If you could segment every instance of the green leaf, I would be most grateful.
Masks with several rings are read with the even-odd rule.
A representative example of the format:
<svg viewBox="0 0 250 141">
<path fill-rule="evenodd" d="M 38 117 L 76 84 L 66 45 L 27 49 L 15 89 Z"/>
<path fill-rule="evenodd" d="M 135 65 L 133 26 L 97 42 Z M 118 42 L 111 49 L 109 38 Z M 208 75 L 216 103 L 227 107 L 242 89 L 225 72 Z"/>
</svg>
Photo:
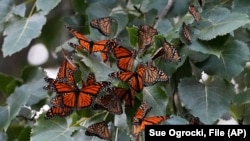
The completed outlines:
<svg viewBox="0 0 250 141">
<path fill-rule="evenodd" d="M 247 0 L 234 0 L 232 5 L 232 9 L 234 12 L 245 13 L 243 14 L 248 14 L 249 17 L 250 15 L 250 2 Z"/>
<path fill-rule="evenodd" d="M 14 92 L 9 96 L 6 102 L 6 106 L 2 107 L 0 107 L 0 130 L 2 129 L 7 130 L 8 127 L 13 118 L 15 118 L 21 109 L 23 105 L 31 105 L 35 104 L 46 97 L 47 96 L 47 92 L 46 91 L 42 89 L 45 84 L 44 80 L 43 79 L 44 75 L 41 75 L 39 80 L 38 77 L 34 78 L 33 81 L 29 81 L 29 83 L 27 83 L 21 86 L 16 88 Z"/>
<path fill-rule="evenodd" d="M 22 17 L 26 16 L 25 15 L 26 8 L 26 4 L 24 3 L 21 4 L 15 7 L 14 14 L 18 15 Z"/>
<path fill-rule="evenodd" d="M 88 14 L 89 20 L 91 20 L 97 18 L 109 16 L 109 14 L 111 11 L 103 6 L 101 3 L 97 2 L 98 3 L 94 3 L 88 6 L 90 7 L 87 7 L 86 12 L 87 16 Z"/>
<path fill-rule="evenodd" d="M 250 103 L 250 90 L 249 89 L 245 91 L 236 95 L 233 100 L 233 103 L 238 104 L 245 104 Z"/>
<path fill-rule="evenodd" d="M 122 31 L 124 30 L 128 22 L 128 18 L 127 15 L 119 13 L 114 13 L 116 14 L 112 14 L 112 17 L 114 17 L 116 21 L 112 24 L 112 28 L 112 31 L 117 31 L 115 32 L 117 33 L 116 36 Z M 117 26 L 116 30 L 114 29 L 116 28 L 113 28 L 114 27 L 115 27 L 116 24 Z"/>
<path fill-rule="evenodd" d="M 129 36 L 129 40 L 131 45 L 135 47 L 136 47 L 138 42 L 138 38 L 137 34 L 138 28 L 134 27 L 128 27 L 126 28 Z"/>
<path fill-rule="evenodd" d="M 231 104 L 230 110 L 231 111 L 229 111 L 231 116 L 236 120 L 238 120 L 238 121 L 243 119 L 244 115 L 245 110 L 246 112 L 245 107 L 248 105 L 237 105 L 233 104 L 232 106 Z"/>
<path fill-rule="evenodd" d="M 159 30 L 160 34 L 166 34 L 170 32 L 173 27 L 172 26 L 171 21 L 170 23 L 169 19 L 165 19 L 161 20 L 158 24 L 157 29 L 158 32 Z"/>
<path fill-rule="evenodd" d="M 44 120 L 42 117 L 41 120 L 40 118 L 33 129 L 32 127 L 31 136 L 31 141 L 42 141 L 46 140 L 51 141 L 68 141 L 72 140 L 71 134 L 73 133 L 76 128 L 74 127 L 69 127 L 69 125 L 67 123 L 65 118 L 55 118 L 47 120 Z"/>
<path fill-rule="evenodd" d="M 19 113 L 20 109 L 27 101 L 30 93 L 27 92 L 27 85 L 24 85 L 24 86 L 16 88 L 15 92 L 9 97 L 8 96 L 7 102 L 7 106 L 3 107 L 0 108 L 0 114 L 1 112 L 0 119 L 1 119 L 0 127 L 1 131 L 2 129 L 7 130 L 8 127 L 12 119 L 15 118 L 18 113 Z"/>
<path fill-rule="evenodd" d="M 51 0 L 53 1 L 49 0 L 37 0 L 36 4 L 37 10 L 41 10 L 41 11 L 40 13 L 44 15 L 46 15 L 55 7 L 62 1 L 60 0 Z"/>
<path fill-rule="evenodd" d="M 14 8 L 14 4 L 12 0 L 1 0 L 0 3 L 0 31 L 4 30 L 3 29 L 3 25 L 8 19 L 11 13 L 13 12 Z"/>
<path fill-rule="evenodd" d="M 234 89 L 233 86 L 227 83 L 221 79 L 217 78 L 209 84 L 205 85 L 199 82 L 194 78 L 183 78 L 180 82 L 179 86 L 178 86 L 180 98 L 184 105 L 190 112 L 193 115 L 200 118 L 201 121 L 205 124 L 212 124 L 217 120 L 226 112 L 229 110 L 229 106 L 230 102 L 233 97 L 234 93 L 233 94 Z"/>
<path fill-rule="evenodd" d="M 194 40 L 191 45 L 188 46 L 189 49 L 194 51 L 199 52 L 206 54 L 210 54 L 214 55 L 218 57 L 220 57 L 221 53 L 224 50 L 222 49 L 228 47 L 226 46 L 225 45 L 225 41 L 226 43 L 229 39 L 229 35 L 224 35 L 226 36 L 220 36 L 214 39 L 208 41 Z"/>
<path fill-rule="evenodd" d="M 221 36 L 231 32 L 240 27 L 246 24 L 250 23 L 250 21 L 248 15 L 240 13 L 232 12 L 231 13 L 228 9 L 219 7 L 214 10 L 210 11 L 207 15 L 204 15 L 204 19 L 200 24 L 200 32 L 198 38 L 204 40 L 210 40 L 218 36 Z"/>
<path fill-rule="evenodd" d="M 166 121 L 171 125 L 186 125 L 190 123 L 185 119 L 178 116 L 174 116 L 172 117 Z"/>
<path fill-rule="evenodd" d="M 115 69 L 113 69 L 109 66 L 101 61 L 100 54 L 96 53 L 98 54 L 90 54 L 89 56 L 85 56 L 81 55 L 82 59 L 81 61 L 85 63 L 84 64 L 89 68 L 91 68 L 90 72 L 91 71 L 94 72 L 96 77 L 97 81 L 105 81 L 109 80 L 108 74 L 115 71 L 113 70 Z M 87 71 L 85 70 L 84 70 L 81 72 L 85 71 L 84 73 Z"/>
<path fill-rule="evenodd" d="M 169 100 L 165 90 L 158 85 L 156 83 L 155 85 L 146 87 L 144 87 L 143 92 L 143 101 L 147 103 L 148 105 L 152 106 L 153 110 L 148 114 L 154 115 L 158 115 L 160 116 L 162 115 L 166 115 L 166 108 Z M 158 83 L 160 83 L 159 81 Z"/>
<path fill-rule="evenodd" d="M 22 128 L 22 131 L 19 133 L 18 140 L 22 141 L 21 140 L 25 141 L 23 140 L 30 140 L 30 136 L 31 128 L 29 127 L 24 127 L 26 128 Z"/>
<path fill-rule="evenodd" d="M 4 74 L 0 73 L 0 88 L 4 93 L 9 94 L 14 91 L 14 89 L 16 86 L 16 81 L 17 81 L 14 77 L 8 76 Z"/>
<path fill-rule="evenodd" d="M 7 134 L 4 132 L 0 132 L 0 140 L 3 141 L 7 141 Z"/>
<path fill-rule="evenodd" d="M 11 55 L 17 52 L 26 47 L 30 44 L 31 40 L 37 37 L 41 34 L 41 30 L 46 21 L 46 19 L 44 16 L 44 15 L 39 14 L 35 14 L 30 17 L 26 19 L 16 20 L 18 21 L 13 22 L 6 28 L 5 33 L 6 37 L 4 39 L 3 48 L 2 46 L 3 56 L 5 57 L 9 55 Z"/>
<path fill-rule="evenodd" d="M 223 49 L 220 52 L 222 53 L 218 56 L 221 58 L 214 57 L 216 56 L 211 56 L 208 60 L 204 61 L 200 66 L 205 72 L 211 75 L 219 75 L 224 78 L 230 81 L 230 80 L 244 70 L 245 64 L 249 59 L 249 49 L 247 45 L 243 42 L 235 40 L 236 41 L 231 41 L 225 44 Z"/>
</svg>

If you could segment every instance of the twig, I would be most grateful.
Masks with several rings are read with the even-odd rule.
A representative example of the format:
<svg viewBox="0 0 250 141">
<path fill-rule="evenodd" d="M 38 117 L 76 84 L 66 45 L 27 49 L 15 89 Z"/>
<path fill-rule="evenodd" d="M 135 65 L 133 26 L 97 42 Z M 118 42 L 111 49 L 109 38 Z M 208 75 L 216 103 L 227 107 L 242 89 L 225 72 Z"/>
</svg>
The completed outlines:
<svg viewBox="0 0 250 141">
<path fill-rule="evenodd" d="M 157 19 L 154 25 L 154 28 L 156 28 L 161 20 L 166 16 L 173 5 L 175 1 L 176 0 L 168 0 L 168 3 L 167 4 L 159 14 L 157 17 Z"/>
</svg>

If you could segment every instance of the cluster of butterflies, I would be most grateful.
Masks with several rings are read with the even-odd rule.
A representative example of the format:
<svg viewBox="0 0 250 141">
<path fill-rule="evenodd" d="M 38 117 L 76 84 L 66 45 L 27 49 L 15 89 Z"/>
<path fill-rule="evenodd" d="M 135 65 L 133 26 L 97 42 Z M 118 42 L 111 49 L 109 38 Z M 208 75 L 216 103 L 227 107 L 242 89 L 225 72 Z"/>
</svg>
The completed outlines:
<svg viewBox="0 0 250 141">
<path fill-rule="evenodd" d="M 151 60 L 145 63 L 140 63 L 136 66 L 134 66 L 134 62 L 139 52 L 143 51 L 153 43 L 154 36 L 158 34 L 157 30 L 148 25 L 142 25 L 138 27 L 138 50 L 131 50 L 121 45 L 119 40 L 117 39 L 100 40 L 95 42 L 90 40 L 82 34 L 68 26 L 64 25 L 72 35 L 77 38 L 79 44 L 69 43 L 69 46 L 73 47 L 76 50 L 85 50 L 90 54 L 98 52 L 100 53 L 100 57 L 103 62 L 107 62 L 110 56 L 113 56 L 116 60 L 117 67 L 119 71 L 110 73 L 108 77 L 120 80 L 122 82 L 128 83 L 129 88 L 118 87 L 116 86 L 111 86 L 111 82 L 107 81 L 96 81 L 95 74 L 91 71 L 86 80 L 80 81 L 81 87 L 79 88 L 74 76 L 78 67 L 70 58 L 62 48 L 64 59 L 60 67 L 56 79 L 46 77 L 45 80 L 48 84 L 43 88 L 56 92 L 56 96 L 51 99 L 51 105 L 52 105 L 45 115 L 45 120 L 55 116 L 64 117 L 70 115 L 75 110 L 80 110 L 91 106 L 94 110 L 106 110 L 112 114 L 119 115 L 123 113 L 122 103 L 127 107 L 134 107 L 134 98 L 136 93 L 140 93 L 143 89 L 145 87 L 153 85 L 158 82 L 163 81 L 167 81 L 169 78 L 164 72 L 153 65 L 153 61 L 158 58 L 168 61 L 178 62 L 182 59 L 172 44 L 164 40 L 161 47 L 157 49 L 151 58 Z M 146 125 L 158 124 L 163 121 L 170 118 L 169 115 L 163 116 L 146 117 L 147 113 L 153 108 L 143 102 L 139 107 L 135 114 L 133 119 L 132 130 L 133 135 L 138 138 L 140 133 L 143 131 Z M 105 121 L 90 125 L 86 130 L 85 134 L 89 136 L 96 136 L 102 139 L 110 139 L 111 135 L 109 131 L 107 123 Z M 107 36 L 111 33 L 112 21 L 112 17 L 104 17 L 92 20 L 90 24 L 93 28 L 97 28 L 103 35 Z M 191 42 L 191 37 L 189 33 L 187 25 L 183 22 L 183 32 L 188 42 Z M 195 7 L 190 6 L 189 10 L 197 21 L 199 20 L 197 14 L 191 11 L 197 11 Z M 101 91 L 105 91 L 105 94 L 100 96 Z"/>
</svg>

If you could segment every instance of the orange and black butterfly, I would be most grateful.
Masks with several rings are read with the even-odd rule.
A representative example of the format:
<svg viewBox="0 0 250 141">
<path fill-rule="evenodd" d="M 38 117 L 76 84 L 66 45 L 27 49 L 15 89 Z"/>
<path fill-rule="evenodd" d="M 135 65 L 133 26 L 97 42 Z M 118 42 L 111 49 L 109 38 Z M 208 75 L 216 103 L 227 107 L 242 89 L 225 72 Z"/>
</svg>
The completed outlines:
<svg viewBox="0 0 250 141">
<path fill-rule="evenodd" d="M 185 22 L 183 22 L 182 26 L 184 38 L 186 39 L 188 44 L 191 44 L 191 40 L 192 41 L 189 29 Z"/>
<path fill-rule="evenodd" d="M 190 5 L 189 8 L 189 12 L 193 17 L 198 24 L 200 20 L 200 19 L 198 11 L 194 5 Z"/>
<path fill-rule="evenodd" d="M 128 88 L 127 90 L 127 88 L 117 87 L 109 87 L 111 88 L 107 88 L 107 92 L 117 96 L 121 101 L 125 101 L 125 106 L 128 107 L 133 107 L 134 103 L 134 95 L 135 95 L 132 90 Z"/>
<path fill-rule="evenodd" d="M 99 122 L 91 125 L 89 126 L 88 127 L 85 132 L 85 135 L 90 136 L 96 136 L 100 138 L 101 139 L 109 140 L 111 138 L 111 134 L 108 128 L 108 127 L 107 123 L 103 121 L 104 122 Z"/>
<path fill-rule="evenodd" d="M 95 109 L 106 110 L 113 114 L 118 115 L 119 115 L 123 113 L 122 104 L 121 100 L 116 95 L 110 94 L 106 94 L 108 95 L 105 95 L 101 97 L 99 97 L 95 99 L 95 103 L 93 107 Z"/>
<path fill-rule="evenodd" d="M 143 76 L 144 70 L 145 68 L 143 64 L 139 64 L 139 65 L 136 71 L 135 72 L 129 71 L 122 71 L 114 72 L 108 75 L 110 76 L 108 77 L 115 78 L 122 81 L 123 82 L 129 82 L 130 87 L 137 92 L 141 92 L 143 88 Z"/>
<path fill-rule="evenodd" d="M 153 26 L 145 25 L 140 25 L 138 31 L 138 39 L 139 49 L 143 49 L 142 50 L 147 46 L 152 44 L 154 36 L 158 34 L 157 30 L 152 27 Z"/>
<path fill-rule="evenodd" d="M 182 61 L 181 60 L 180 56 L 177 51 L 169 42 L 165 41 L 164 41 L 162 45 L 162 47 L 161 47 L 153 54 L 152 59 L 153 60 L 154 60 L 159 57 L 161 57 L 163 60 L 176 62 Z"/>
<path fill-rule="evenodd" d="M 113 54 L 114 56 L 117 60 L 117 66 L 120 70 L 127 71 L 132 71 L 133 66 L 134 62 L 135 59 L 137 54 L 135 50 L 131 51 L 128 49 L 120 45 L 116 45 L 118 46 L 113 47 Z"/>
<path fill-rule="evenodd" d="M 63 105 L 70 108 L 74 108 L 76 109 L 89 107 L 92 103 L 93 99 L 92 100 L 92 96 L 97 96 L 97 95 L 100 91 L 102 89 L 110 85 L 110 82 L 105 81 L 97 82 L 94 83 L 95 80 L 88 79 L 87 82 L 87 84 L 83 82 L 82 84 L 82 88 L 80 90 L 76 85 L 76 84 L 73 86 L 63 83 L 59 82 L 54 84 L 55 91 L 56 91 L 58 95 L 62 95 L 62 97 Z M 93 76 L 90 75 L 94 73 L 90 73 L 89 78 Z"/>
<path fill-rule="evenodd" d="M 63 107 L 59 106 L 52 106 L 47 112 L 45 115 L 45 119 L 48 119 L 54 117 L 54 116 L 65 117 L 69 115 L 73 112 L 73 109 L 71 108 L 65 107 L 61 106 Z"/>
<path fill-rule="evenodd" d="M 88 51 L 90 53 L 99 52 L 105 50 L 105 46 L 108 40 L 103 40 L 95 42 L 88 40 L 84 35 L 77 31 L 73 29 L 72 28 L 65 25 L 65 26 L 69 31 L 70 32 L 78 39 L 79 45 L 78 45 L 70 44 L 70 46 L 72 45 L 73 48 L 81 50 L 84 49 Z"/>
<path fill-rule="evenodd" d="M 133 119 L 132 128 L 132 132 L 133 136 L 134 136 L 138 137 L 140 133 L 144 130 L 146 125 L 151 125 L 158 124 L 163 121 L 170 118 L 169 116 L 160 116 L 146 117 L 147 113 L 151 110 L 152 107 L 148 106 L 146 103 L 142 103 L 136 112 Z"/>
<path fill-rule="evenodd" d="M 90 24 L 92 27 L 98 29 L 102 34 L 106 36 L 110 35 L 111 31 L 112 23 L 112 18 L 110 17 L 103 17 L 101 18 L 93 19 Z"/>
<path fill-rule="evenodd" d="M 52 90 L 53 90 L 53 83 L 56 83 L 57 81 L 69 84 L 69 85 L 73 85 L 75 83 L 74 78 L 74 74 L 77 68 L 77 67 L 68 57 L 65 51 L 63 49 L 62 51 L 64 56 L 64 60 L 59 69 L 56 79 L 45 77 L 47 78 L 44 78 L 46 82 L 50 83 L 46 86 L 44 86 L 44 89 L 49 90 L 47 89 Z"/>
<path fill-rule="evenodd" d="M 156 82 L 163 81 L 167 81 L 168 79 L 168 77 L 163 71 L 152 65 L 152 62 L 148 62 L 145 67 L 145 69 L 143 75 L 143 82 L 144 86 L 149 86 L 155 84 Z"/>
<path fill-rule="evenodd" d="M 72 108 L 65 107 L 63 104 L 63 95 L 57 95 L 57 96 L 51 99 L 51 102 L 52 106 L 47 112 L 45 116 L 45 119 L 47 119 L 51 118 L 55 116 L 64 117 L 70 115 L 72 113 L 74 109 Z"/>
<path fill-rule="evenodd" d="M 120 44 L 118 44 L 119 40 L 117 39 L 109 39 L 106 44 L 105 47 L 105 49 L 101 51 L 101 57 L 103 61 L 103 62 L 107 62 L 108 58 L 108 54 L 113 54 L 113 48 L 118 45 Z"/>
</svg>

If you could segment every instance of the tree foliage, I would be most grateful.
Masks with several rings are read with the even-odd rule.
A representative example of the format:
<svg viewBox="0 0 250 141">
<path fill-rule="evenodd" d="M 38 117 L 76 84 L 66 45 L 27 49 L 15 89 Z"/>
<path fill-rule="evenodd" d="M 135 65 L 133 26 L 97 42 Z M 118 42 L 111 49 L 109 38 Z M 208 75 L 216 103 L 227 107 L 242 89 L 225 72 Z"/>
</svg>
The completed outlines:
<svg viewBox="0 0 250 141">
<path fill-rule="evenodd" d="M 44 66 L 36 67 L 27 65 L 19 70 L 21 72 L 20 76 L 16 76 L 0 73 L 0 89 L 4 99 L 1 103 L 0 112 L 0 140 L 29 139 L 33 141 L 46 140 L 90 140 L 94 138 L 83 135 L 88 125 L 103 120 L 110 121 L 113 140 L 135 140 L 131 135 L 131 122 L 135 111 L 143 100 L 153 107 L 149 115 L 172 115 L 171 119 L 163 124 L 188 124 L 188 115 L 198 117 L 203 125 L 217 124 L 219 119 L 229 119 L 224 115 L 229 115 L 240 124 L 250 124 L 250 96 L 248 87 L 250 87 L 250 68 L 248 63 L 250 55 L 249 47 L 250 43 L 250 11 L 250 0 L 215 0 L 203 1 L 203 5 L 199 5 L 197 0 L 174 0 L 171 5 L 169 1 L 155 0 L 131 0 L 127 1 L 117 0 L 73 0 L 69 2 L 68 13 L 60 17 L 56 10 L 68 4 L 59 0 L 33 0 L 17 3 L 11 0 L 0 0 L 0 30 L 4 35 L 2 46 L 3 58 L 11 57 L 28 47 L 35 42 L 42 42 L 47 45 L 50 52 L 60 54 L 62 47 L 72 54 L 73 62 L 79 66 L 79 71 L 76 77 L 79 82 L 83 77 L 85 81 L 88 72 L 94 72 L 98 81 L 110 80 L 108 74 L 117 70 L 114 59 L 110 58 L 110 64 L 102 63 L 98 57 L 82 51 L 73 52 L 67 43 L 76 41 L 63 25 L 65 24 L 81 32 L 93 41 L 116 38 L 121 39 L 123 45 L 130 48 L 138 48 L 138 39 L 137 34 L 138 26 L 144 24 L 153 25 L 159 33 L 155 38 L 153 43 L 142 56 L 136 59 L 136 63 L 147 62 L 155 51 L 161 46 L 161 41 L 165 39 L 177 49 L 181 57 L 181 62 L 176 63 L 155 59 L 154 64 L 169 76 L 168 82 L 161 82 L 149 87 L 145 87 L 141 93 L 136 94 L 134 108 L 126 108 L 124 114 L 115 116 L 102 111 L 95 112 L 89 108 L 76 111 L 71 115 L 65 118 L 53 118 L 48 120 L 44 119 L 45 110 L 42 112 L 38 119 L 33 119 L 34 113 L 40 110 L 56 94 L 47 92 L 43 88 L 46 84 L 43 78 L 47 76 L 44 70 Z M 112 34 L 106 37 L 93 28 L 89 24 L 92 19 L 109 16 L 115 20 L 112 29 Z M 196 22 L 188 10 L 189 4 L 197 7 L 201 22 Z M 183 21 L 187 24 L 192 38 L 190 45 L 184 37 L 182 26 Z M 126 86 L 126 84 L 111 80 L 113 85 Z M 72 38 L 65 41 L 65 35 Z M 59 42 L 55 43 L 58 39 L 64 39 Z M 50 65 L 50 60 L 46 63 Z"/>
</svg>

